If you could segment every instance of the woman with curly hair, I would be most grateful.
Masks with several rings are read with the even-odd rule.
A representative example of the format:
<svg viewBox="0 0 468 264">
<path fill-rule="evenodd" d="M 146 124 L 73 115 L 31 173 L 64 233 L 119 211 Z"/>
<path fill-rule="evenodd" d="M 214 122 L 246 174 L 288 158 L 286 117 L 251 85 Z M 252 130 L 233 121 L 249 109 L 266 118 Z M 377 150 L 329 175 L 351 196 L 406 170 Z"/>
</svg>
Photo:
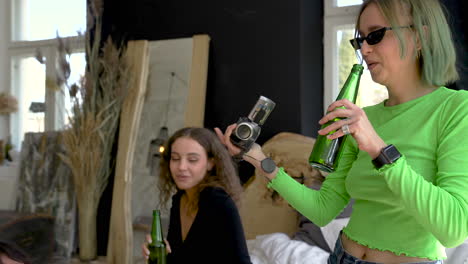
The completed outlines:
<svg viewBox="0 0 468 264">
<path fill-rule="evenodd" d="M 242 189 L 235 165 L 226 148 L 212 131 L 204 128 L 189 127 L 178 130 L 168 141 L 167 147 L 160 164 L 160 188 L 162 200 L 162 205 L 166 203 L 172 195 L 172 205 L 170 213 L 170 221 L 167 239 L 168 257 L 168 263 L 251 263 L 239 214 L 236 204 L 239 200 Z M 143 255 L 148 258 L 149 252 L 145 243 L 143 249 Z"/>
</svg>

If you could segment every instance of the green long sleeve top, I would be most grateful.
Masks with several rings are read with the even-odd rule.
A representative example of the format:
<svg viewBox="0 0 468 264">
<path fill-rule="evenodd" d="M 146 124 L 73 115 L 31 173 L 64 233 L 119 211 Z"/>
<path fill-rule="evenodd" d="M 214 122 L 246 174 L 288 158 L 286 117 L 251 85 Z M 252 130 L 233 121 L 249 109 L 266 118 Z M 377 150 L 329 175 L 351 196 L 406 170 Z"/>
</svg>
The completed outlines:
<svg viewBox="0 0 468 264">
<path fill-rule="evenodd" d="M 468 91 L 452 91 L 442 86 L 429 94 L 399 105 L 387 107 L 382 103 L 364 109 L 375 130 L 387 144 L 394 144 L 403 156 L 394 163 L 375 169 L 367 152 L 359 150 L 353 137 L 348 137 L 345 149 L 337 171 L 327 176 L 320 190 L 316 191 L 300 184 L 286 174 L 282 168 L 268 185 L 279 193 L 297 210 L 319 226 L 324 226 L 336 217 L 347 204 L 352 196 L 355 200 L 349 223 L 342 231 L 353 240 L 372 249 L 388 250 L 398 255 L 403 254 L 414 257 L 427 258 L 434 260 L 446 258 L 444 247 L 453 247 L 463 242 L 468 236 Z"/>
</svg>

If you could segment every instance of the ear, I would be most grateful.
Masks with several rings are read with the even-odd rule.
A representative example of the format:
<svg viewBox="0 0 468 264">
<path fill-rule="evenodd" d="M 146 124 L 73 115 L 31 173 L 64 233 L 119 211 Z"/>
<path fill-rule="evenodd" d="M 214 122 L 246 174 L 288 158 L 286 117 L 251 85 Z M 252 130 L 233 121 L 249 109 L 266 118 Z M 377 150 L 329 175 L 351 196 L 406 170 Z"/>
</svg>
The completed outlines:
<svg viewBox="0 0 468 264">
<path fill-rule="evenodd" d="M 215 164 L 215 163 L 213 159 L 214 158 L 209 158 L 207 161 L 207 171 L 211 171 L 213 168 Z"/>
<path fill-rule="evenodd" d="M 421 51 L 422 47 L 421 40 L 419 36 L 420 35 L 416 35 L 415 40 L 415 52 L 419 53 Z"/>
<path fill-rule="evenodd" d="M 427 25 L 423 25 L 422 28 L 422 34 L 423 40 L 421 40 L 420 36 L 417 33 L 416 36 L 416 51 L 420 52 L 422 48 L 422 41 L 423 41 L 427 40 L 428 38 L 429 33 L 429 29 Z"/>
</svg>

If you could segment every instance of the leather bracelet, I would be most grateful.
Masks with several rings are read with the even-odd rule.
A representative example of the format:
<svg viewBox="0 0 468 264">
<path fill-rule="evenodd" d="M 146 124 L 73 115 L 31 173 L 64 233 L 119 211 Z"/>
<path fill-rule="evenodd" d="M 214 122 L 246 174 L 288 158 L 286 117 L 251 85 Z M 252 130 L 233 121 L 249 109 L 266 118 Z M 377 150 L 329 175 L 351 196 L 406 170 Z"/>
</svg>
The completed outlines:
<svg viewBox="0 0 468 264">
<path fill-rule="evenodd" d="M 242 150 L 237 154 L 232 156 L 233 160 L 237 163 L 238 163 L 243 160 L 243 155 L 244 157 L 245 152 L 246 151 Z"/>
</svg>

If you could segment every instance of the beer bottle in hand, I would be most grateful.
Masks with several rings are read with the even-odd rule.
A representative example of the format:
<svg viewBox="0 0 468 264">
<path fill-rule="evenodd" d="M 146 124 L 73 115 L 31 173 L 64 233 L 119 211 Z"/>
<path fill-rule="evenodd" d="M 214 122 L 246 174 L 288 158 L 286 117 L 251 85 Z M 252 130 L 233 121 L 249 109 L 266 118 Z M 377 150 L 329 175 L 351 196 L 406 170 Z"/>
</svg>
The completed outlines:
<svg viewBox="0 0 468 264">
<path fill-rule="evenodd" d="M 331 140 L 327 138 L 327 135 L 318 135 L 312 151 L 309 158 L 309 163 L 313 167 L 326 172 L 331 172 L 335 171 L 343 151 L 343 148 L 347 135 Z M 363 70 L 363 66 L 360 64 L 354 64 L 352 69 L 336 100 L 347 99 L 355 104 L 356 101 L 360 80 Z M 322 125 L 321 130 L 332 123 L 342 119 L 343 118 L 336 118 Z M 337 131 L 333 130 L 328 134 L 332 134 Z"/>
<path fill-rule="evenodd" d="M 153 219 L 151 233 L 151 238 L 152 242 L 147 246 L 150 252 L 148 260 L 148 264 L 166 264 L 166 246 L 163 239 L 162 228 L 160 214 L 160 210 L 153 210 Z"/>
</svg>

